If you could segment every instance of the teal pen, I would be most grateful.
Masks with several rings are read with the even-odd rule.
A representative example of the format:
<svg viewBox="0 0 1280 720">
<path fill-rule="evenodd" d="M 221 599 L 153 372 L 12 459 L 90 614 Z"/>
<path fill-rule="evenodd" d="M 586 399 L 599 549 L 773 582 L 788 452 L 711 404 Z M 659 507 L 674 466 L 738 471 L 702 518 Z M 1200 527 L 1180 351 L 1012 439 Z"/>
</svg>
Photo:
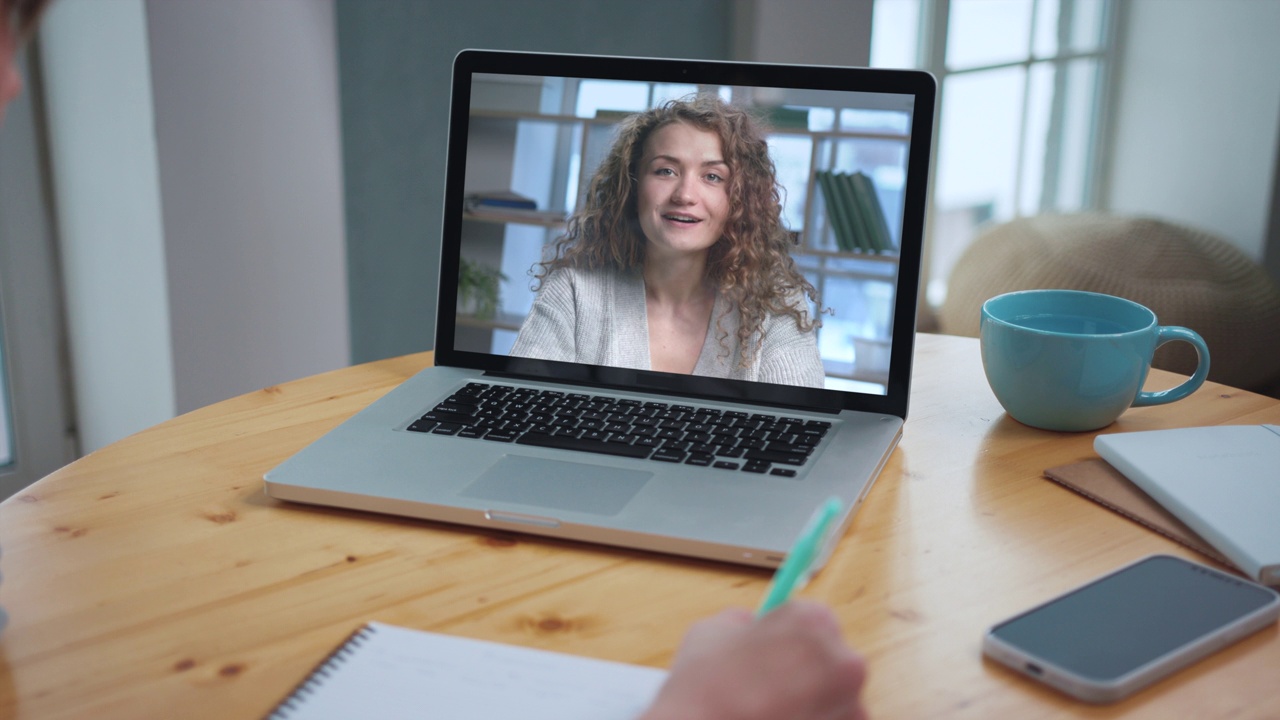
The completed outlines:
<svg viewBox="0 0 1280 720">
<path fill-rule="evenodd" d="M 840 514 L 843 505 L 837 497 L 831 497 L 817 509 L 772 579 L 763 601 L 757 612 L 757 617 L 762 616 L 786 602 L 793 593 L 803 588 L 813 574 L 813 565 L 821 553 L 834 529 L 836 519 Z"/>
</svg>

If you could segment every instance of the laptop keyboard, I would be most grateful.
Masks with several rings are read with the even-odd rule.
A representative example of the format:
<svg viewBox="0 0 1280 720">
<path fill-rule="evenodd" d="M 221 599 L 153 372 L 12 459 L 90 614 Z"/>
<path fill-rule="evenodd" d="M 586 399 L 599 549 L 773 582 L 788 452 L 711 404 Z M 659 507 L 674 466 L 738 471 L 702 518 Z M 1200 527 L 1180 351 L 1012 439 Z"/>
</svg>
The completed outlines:
<svg viewBox="0 0 1280 720">
<path fill-rule="evenodd" d="M 831 427 L 830 422 L 767 414 L 754 414 L 659 402 L 471 382 L 412 423 L 407 430 L 440 435 L 572 450 L 737 471 L 794 477 Z"/>
</svg>

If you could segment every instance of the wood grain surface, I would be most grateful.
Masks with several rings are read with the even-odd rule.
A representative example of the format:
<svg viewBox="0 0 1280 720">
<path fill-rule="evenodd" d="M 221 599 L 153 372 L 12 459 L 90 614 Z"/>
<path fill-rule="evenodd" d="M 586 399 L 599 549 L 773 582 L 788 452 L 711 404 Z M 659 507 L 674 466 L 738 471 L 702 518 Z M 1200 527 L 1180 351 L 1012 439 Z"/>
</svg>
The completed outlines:
<svg viewBox="0 0 1280 720">
<path fill-rule="evenodd" d="M 247 394 L 182 416 L 111 445 L 61 469 L 0 504 L 0 602 L 12 619 L 0 639 L 0 718 L 261 718 L 352 630 L 368 620 L 652 666 L 667 666 L 688 624 L 730 605 L 756 606 L 770 573 L 750 568 L 369 514 L 286 504 L 264 497 L 262 474 L 432 361 L 426 353 L 343 369 Z M 1092 457 L 1092 433 L 1056 434 L 1024 426 L 1005 416 L 983 378 L 976 339 L 923 335 L 918 340 L 911 407 L 903 441 L 826 567 L 802 594 L 834 606 L 847 639 L 869 657 L 866 703 L 875 718 L 1276 717 L 1280 712 L 1280 640 L 1274 626 L 1115 706 L 1089 707 L 1056 694 L 981 658 L 981 636 L 989 624 L 1152 551 L 1192 557 L 1191 552 L 1042 477 L 1043 469 Z M 1132 409 L 1105 432 L 1216 424 L 1280 423 L 1280 401 L 1209 383 L 1188 399 L 1168 406 Z M 1172 387 L 1180 377 L 1155 370 L 1147 389 Z"/>
</svg>

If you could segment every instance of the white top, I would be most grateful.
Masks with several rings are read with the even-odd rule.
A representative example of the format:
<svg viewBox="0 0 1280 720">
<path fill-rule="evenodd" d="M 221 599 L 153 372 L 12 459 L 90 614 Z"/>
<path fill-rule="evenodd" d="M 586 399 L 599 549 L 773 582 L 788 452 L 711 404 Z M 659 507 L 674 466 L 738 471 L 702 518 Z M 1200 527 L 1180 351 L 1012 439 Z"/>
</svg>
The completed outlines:
<svg viewBox="0 0 1280 720">
<path fill-rule="evenodd" d="M 514 356 L 645 370 L 651 369 L 644 280 L 638 272 L 622 273 L 607 269 L 587 270 L 560 267 L 545 278 L 510 354 Z M 717 293 L 706 337 L 692 375 L 823 388 L 824 373 L 814 331 L 802 332 L 790 315 L 769 316 L 762 325 L 763 343 L 748 365 L 741 365 L 742 354 L 736 336 L 739 320 L 737 309 Z M 797 307 L 804 301 L 797 296 Z"/>
</svg>

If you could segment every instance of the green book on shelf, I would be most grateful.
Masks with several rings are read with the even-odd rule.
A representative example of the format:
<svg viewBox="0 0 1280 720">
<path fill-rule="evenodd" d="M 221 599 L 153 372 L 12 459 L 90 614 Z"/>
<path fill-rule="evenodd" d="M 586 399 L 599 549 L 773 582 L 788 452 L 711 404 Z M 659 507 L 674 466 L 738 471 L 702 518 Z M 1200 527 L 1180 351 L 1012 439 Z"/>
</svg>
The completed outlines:
<svg viewBox="0 0 1280 720">
<path fill-rule="evenodd" d="M 771 106 L 760 109 L 763 120 L 773 129 L 809 130 L 809 110 L 805 108 L 797 108 L 778 106 Z"/>
<path fill-rule="evenodd" d="M 871 207 L 867 201 L 861 184 L 857 178 L 863 174 L 857 171 L 856 173 L 846 173 L 844 177 L 850 202 L 856 209 L 856 213 L 859 219 L 860 239 L 860 247 L 865 252 L 874 253 L 880 250 L 876 240 L 875 228 Z"/>
<path fill-rule="evenodd" d="M 866 221 L 870 235 L 871 244 L 874 250 L 878 252 L 890 251 L 894 249 L 894 243 L 874 183 L 870 177 L 860 171 L 853 174 L 851 180 L 856 190 L 860 209 Z"/>
<path fill-rule="evenodd" d="M 854 229 L 843 200 L 836 186 L 834 175 L 831 171 L 816 171 L 815 176 L 823 194 L 828 220 L 835 234 L 837 247 L 840 251 L 849 252 L 855 250 Z"/>
<path fill-rule="evenodd" d="M 607 120 L 619 122 L 637 114 L 637 111 L 629 110 L 597 109 L 594 115 L 595 119 L 602 120 Z"/>
<path fill-rule="evenodd" d="M 856 252 L 873 252 L 874 248 L 871 243 L 871 233 L 870 224 L 857 197 L 857 191 L 853 183 L 852 177 L 849 173 L 839 172 L 834 174 L 835 181 L 847 212 L 851 218 L 854 231 L 855 246 L 850 250 Z"/>
</svg>

